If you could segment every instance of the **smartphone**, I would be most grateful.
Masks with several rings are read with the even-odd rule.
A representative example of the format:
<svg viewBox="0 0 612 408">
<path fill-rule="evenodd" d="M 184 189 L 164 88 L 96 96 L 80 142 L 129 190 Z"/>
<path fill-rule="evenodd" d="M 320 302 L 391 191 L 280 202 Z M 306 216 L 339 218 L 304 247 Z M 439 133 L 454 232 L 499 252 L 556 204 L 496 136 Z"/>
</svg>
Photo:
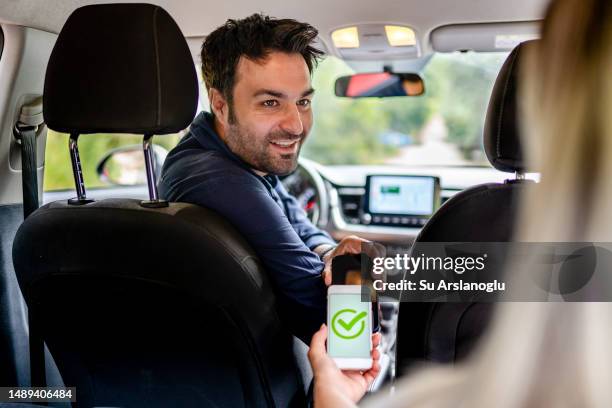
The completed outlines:
<svg viewBox="0 0 612 408">
<path fill-rule="evenodd" d="M 362 285 L 331 285 L 328 290 L 328 304 L 327 325 L 328 329 L 327 350 L 328 354 L 336 363 L 339 368 L 350 370 L 366 370 L 372 368 L 372 360 L 371 356 L 372 344 L 371 340 L 372 308 L 371 302 L 362 302 Z"/>
<path fill-rule="evenodd" d="M 361 254 L 345 254 L 336 256 L 332 260 L 332 281 L 331 285 L 361 285 L 362 281 L 361 261 Z"/>
<path fill-rule="evenodd" d="M 345 254 L 337 256 L 332 259 L 332 281 L 331 285 L 360 285 L 364 284 L 362 277 L 361 263 L 363 258 L 365 262 L 370 263 L 372 259 L 366 254 L 362 253 L 360 254 Z M 372 332 L 376 332 L 380 331 L 379 306 L 374 292 L 374 298 L 372 304 Z"/>
</svg>

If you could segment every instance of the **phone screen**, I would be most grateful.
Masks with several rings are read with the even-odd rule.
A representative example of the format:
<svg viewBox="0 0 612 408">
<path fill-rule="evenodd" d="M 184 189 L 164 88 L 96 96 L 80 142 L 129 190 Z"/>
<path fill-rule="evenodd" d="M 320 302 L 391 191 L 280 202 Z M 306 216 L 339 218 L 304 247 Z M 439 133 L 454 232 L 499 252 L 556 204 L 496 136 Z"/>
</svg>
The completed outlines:
<svg viewBox="0 0 612 408">
<path fill-rule="evenodd" d="M 370 358 L 370 345 L 371 329 L 370 314 L 371 302 L 361 302 L 361 293 L 334 293 L 329 295 L 329 313 L 328 317 L 329 335 L 327 343 L 328 345 L 328 353 L 331 357 L 342 358 Z"/>
</svg>

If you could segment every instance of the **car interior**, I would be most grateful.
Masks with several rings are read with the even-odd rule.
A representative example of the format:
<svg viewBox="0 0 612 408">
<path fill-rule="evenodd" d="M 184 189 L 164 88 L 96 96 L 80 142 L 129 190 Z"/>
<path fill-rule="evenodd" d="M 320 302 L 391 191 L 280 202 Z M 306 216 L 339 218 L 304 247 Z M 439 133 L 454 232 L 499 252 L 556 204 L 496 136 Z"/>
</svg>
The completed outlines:
<svg viewBox="0 0 612 408">
<path fill-rule="evenodd" d="M 444 0 L 296 2 L 242 1 L 220 4 L 203 1 L 154 0 L 150 4 L 83 0 L 5 0 L 0 5 L 0 387 L 77 387 L 75 402 L 49 402 L 49 406 L 207 407 L 225 406 L 308 407 L 312 399 L 312 373 L 306 357 L 308 347 L 285 327 L 271 280 L 254 250 L 234 226 L 214 211 L 188 203 L 167 202 L 159 197 L 156 183 L 167 152 L 176 144 L 198 112 L 209 109 L 200 71 L 200 47 L 205 36 L 227 20 L 257 13 L 306 21 L 319 30 L 317 44 L 326 55 L 314 74 L 316 127 L 306 143 L 297 170 L 281 180 L 302 205 L 312 222 L 337 240 L 353 235 L 382 244 L 389 255 L 408 252 L 420 242 L 510 242 L 519 195 L 539 178 L 534 169 L 526 167 L 520 142 L 520 112 L 517 106 L 518 66 L 525 49 L 535 43 L 547 0 L 456 2 Z M 467 356 L 486 330 L 493 306 L 475 301 L 458 303 L 403 302 L 381 299 L 381 371 L 369 393 L 380 393 L 414 368 L 428 362 L 454 364 Z M 372 194 L 377 177 L 427 178 L 434 185 L 415 200 L 427 208 L 419 212 L 393 211 Z M 392 93 L 391 88 L 359 90 L 359 75 L 396 75 L 419 86 Z M 393 46 L 389 27 L 397 27 L 406 42 Z M 366 122 L 380 122 L 383 109 L 390 125 L 380 129 Z"/>
</svg>

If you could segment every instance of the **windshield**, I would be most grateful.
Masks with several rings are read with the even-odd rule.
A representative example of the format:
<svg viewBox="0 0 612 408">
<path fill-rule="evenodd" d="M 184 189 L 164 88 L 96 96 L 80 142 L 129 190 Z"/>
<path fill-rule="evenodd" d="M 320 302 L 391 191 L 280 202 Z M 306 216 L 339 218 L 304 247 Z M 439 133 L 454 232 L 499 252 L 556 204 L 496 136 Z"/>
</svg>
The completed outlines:
<svg viewBox="0 0 612 408">
<path fill-rule="evenodd" d="M 315 125 L 303 149 L 304 156 L 323 164 L 371 164 L 457 166 L 489 166 L 482 145 L 482 133 L 485 114 L 491 90 L 498 72 L 508 53 L 469 53 L 434 54 L 421 74 L 425 84 L 425 94 L 417 97 L 365 98 L 357 99 L 343 98 L 334 96 L 334 82 L 337 77 L 354 73 L 344 61 L 331 56 L 322 61 L 314 73 L 313 81 L 316 94 L 314 103 Z"/>
</svg>

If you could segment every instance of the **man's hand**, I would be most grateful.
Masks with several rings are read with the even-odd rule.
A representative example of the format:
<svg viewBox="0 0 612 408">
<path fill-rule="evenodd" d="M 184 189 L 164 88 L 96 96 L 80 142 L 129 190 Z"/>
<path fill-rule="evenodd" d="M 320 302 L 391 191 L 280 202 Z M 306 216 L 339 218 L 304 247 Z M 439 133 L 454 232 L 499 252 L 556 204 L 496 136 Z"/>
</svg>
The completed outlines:
<svg viewBox="0 0 612 408">
<path fill-rule="evenodd" d="M 323 258 L 325 265 L 323 272 L 324 281 L 327 286 L 331 285 L 332 279 L 332 261 L 335 256 L 346 254 L 360 254 L 362 250 L 362 243 L 369 243 L 370 241 L 351 235 L 342 239 L 333 251 L 328 252 Z"/>
</svg>

